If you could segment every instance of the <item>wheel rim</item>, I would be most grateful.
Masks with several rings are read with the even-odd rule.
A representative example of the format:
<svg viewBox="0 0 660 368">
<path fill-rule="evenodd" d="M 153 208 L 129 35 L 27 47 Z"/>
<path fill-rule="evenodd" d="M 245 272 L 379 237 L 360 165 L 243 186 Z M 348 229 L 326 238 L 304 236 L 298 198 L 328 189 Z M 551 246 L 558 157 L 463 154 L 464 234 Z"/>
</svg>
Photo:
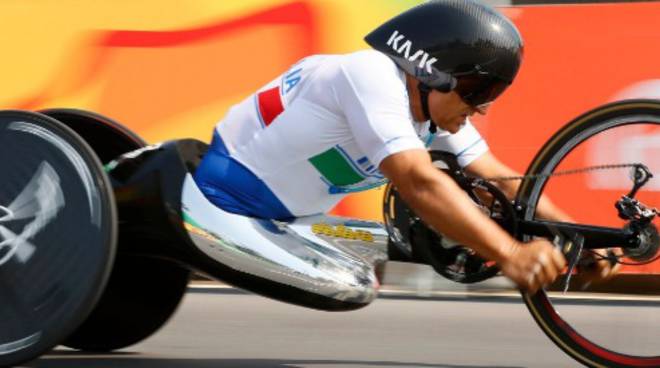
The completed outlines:
<svg viewBox="0 0 660 368">
<path fill-rule="evenodd" d="M 615 363 L 619 366 L 660 367 L 660 357 L 643 357 L 624 354 L 607 349 L 597 344 L 586 338 L 577 331 L 558 314 L 545 291 L 539 291 L 535 296 L 524 295 L 524 299 L 536 321 L 540 324 L 546 334 L 564 351 L 586 364 L 593 367 L 601 367 L 612 366 L 611 363 Z M 591 355 L 600 359 L 590 359 Z M 552 324 L 548 324 L 548 320 L 552 320 Z"/>
<path fill-rule="evenodd" d="M 660 366 L 660 357 L 652 346 L 648 350 L 638 349 L 638 346 L 626 347 L 627 352 L 620 352 L 620 342 L 610 342 L 601 336 L 594 336 L 593 332 L 585 333 L 591 327 L 578 324 L 580 317 L 573 316 L 574 312 L 567 302 L 561 302 L 554 293 L 543 290 L 533 296 L 524 295 L 526 304 L 545 333 L 561 348 L 569 354 L 586 364 L 592 366 Z M 629 133 L 640 126 L 650 126 L 651 137 L 660 136 L 660 108 L 657 103 L 646 104 L 637 102 L 606 107 L 578 119 L 555 136 L 539 155 L 528 173 L 549 173 L 568 169 L 561 164 L 572 160 L 570 156 L 575 150 L 577 157 L 587 146 L 586 141 L 604 136 L 615 129 Z M 548 189 L 548 180 L 540 179 L 535 181 L 528 181 L 521 186 L 522 202 L 526 205 L 524 216 L 525 220 L 534 219 L 539 194 L 555 189 L 551 185 Z M 627 317 L 641 319 L 642 315 L 637 313 L 642 310 L 643 302 L 634 312 L 630 306 L 626 308 L 632 316 Z M 656 187 L 651 195 L 645 197 L 647 201 L 652 197 L 653 203 L 646 203 L 655 207 L 659 206 Z M 660 303 L 659 294 L 656 290 L 653 300 L 646 304 L 657 307 Z M 634 327 L 624 326 L 616 332 L 621 334 Z M 609 110 L 615 112 L 614 116 L 602 116 Z M 650 171 L 660 174 L 660 167 L 654 162 L 656 169 Z M 608 213 L 616 217 L 613 205 Z M 650 112 L 639 112 L 640 108 L 653 110 Z M 632 186 L 631 181 L 628 190 L 619 192 L 625 195 Z M 660 322 L 652 317 L 656 327 Z M 658 333 L 650 341 L 657 341 Z M 590 312 L 596 310 L 596 307 L 589 307 Z M 632 114 L 630 109 L 636 109 L 637 113 Z M 610 180 L 605 186 L 613 186 Z M 577 220 L 582 223 L 593 223 Z M 613 321 L 605 320 L 606 324 Z"/>
</svg>

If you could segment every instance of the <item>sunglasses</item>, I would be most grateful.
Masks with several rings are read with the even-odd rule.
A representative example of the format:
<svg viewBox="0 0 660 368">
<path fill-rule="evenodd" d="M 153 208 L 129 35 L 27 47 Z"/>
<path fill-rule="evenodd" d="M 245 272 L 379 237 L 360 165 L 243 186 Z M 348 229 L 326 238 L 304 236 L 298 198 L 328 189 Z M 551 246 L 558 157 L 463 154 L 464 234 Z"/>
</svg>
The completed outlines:
<svg viewBox="0 0 660 368">
<path fill-rule="evenodd" d="M 490 77 L 482 75 L 472 75 L 457 78 L 457 83 L 454 90 L 466 104 L 476 109 L 484 108 L 501 94 L 511 84 L 496 77 Z"/>
</svg>

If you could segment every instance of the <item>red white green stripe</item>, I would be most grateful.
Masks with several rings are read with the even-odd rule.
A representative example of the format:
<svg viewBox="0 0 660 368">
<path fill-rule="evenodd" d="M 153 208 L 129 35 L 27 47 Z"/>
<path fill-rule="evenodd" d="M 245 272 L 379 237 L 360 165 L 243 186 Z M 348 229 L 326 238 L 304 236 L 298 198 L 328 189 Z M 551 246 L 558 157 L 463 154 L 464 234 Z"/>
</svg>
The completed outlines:
<svg viewBox="0 0 660 368">
<path fill-rule="evenodd" d="M 361 174 L 339 150 L 335 147 L 334 147 L 326 151 L 309 159 L 309 161 L 326 180 L 329 183 L 335 186 L 344 186 L 356 184 L 364 180 L 365 176 Z"/>
</svg>

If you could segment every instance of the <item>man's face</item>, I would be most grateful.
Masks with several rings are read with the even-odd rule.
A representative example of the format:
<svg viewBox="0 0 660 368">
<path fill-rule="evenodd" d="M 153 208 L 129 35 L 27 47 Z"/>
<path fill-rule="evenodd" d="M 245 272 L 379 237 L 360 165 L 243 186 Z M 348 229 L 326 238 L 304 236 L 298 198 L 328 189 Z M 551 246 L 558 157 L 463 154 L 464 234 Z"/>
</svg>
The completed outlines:
<svg viewBox="0 0 660 368">
<path fill-rule="evenodd" d="M 429 95 L 429 112 L 432 120 L 438 127 L 451 133 L 455 134 L 465 122 L 466 118 L 473 115 L 475 113 L 484 114 L 488 111 L 488 106 L 473 107 L 466 104 L 456 92 L 452 91 L 447 93 L 443 93 L 436 90 L 432 90 Z"/>
</svg>

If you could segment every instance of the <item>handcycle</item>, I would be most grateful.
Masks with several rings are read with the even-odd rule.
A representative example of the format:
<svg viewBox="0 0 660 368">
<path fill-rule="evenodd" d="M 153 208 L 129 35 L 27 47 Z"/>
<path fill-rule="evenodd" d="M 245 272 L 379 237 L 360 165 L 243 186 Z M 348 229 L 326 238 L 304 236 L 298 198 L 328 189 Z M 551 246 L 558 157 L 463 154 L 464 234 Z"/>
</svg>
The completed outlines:
<svg viewBox="0 0 660 368">
<path fill-rule="evenodd" d="M 58 344 L 86 351 L 110 351 L 135 344 L 157 331 L 177 309 L 193 271 L 276 300 L 326 311 L 348 311 L 367 306 L 377 295 L 381 267 L 388 259 L 429 264 L 442 276 L 461 283 L 479 282 L 497 275 L 498 266 L 426 226 L 388 185 L 383 202 L 385 224 L 323 215 L 284 221 L 270 221 L 229 214 L 208 203 L 191 178 L 207 146 L 197 140 L 185 139 L 150 145 L 121 125 L 96 113 L 69 109 L 53 109 L 36 112 L 0 110 L 0 172 L 4 173 L 0 190 L 0 338 L 0 366 L 10 366 L 36 358 Z M 577 297 L 610 295 L 612 290 L 596 285 L 585 290 L 575 267 L 584 267 L 582 254 L 598 249 L 621 249 L 601 256 L 634 270 L 660 258 L 657 220 L 660 185 L 651 172 L 659 167 L 653 156 L 635 155 L 630 162 L 599 164 L 576 170 L 578 160 L 591 146 L 608 147 L 633 136 L 632 148 L 656 153 L 660 134 L 660 101 L 632 100 L 605 105 L 574 119 L 546 142 L 522 178 L 471 178 L 463 173 L 449 153 L 431 152 L 435 165 L 449 173 L 487 215 L 520 240 L 543 237 L 553 240 L 564 253 L 570 266 L 556 284 L 531 295 L 523 292 L 521 297 L 539 326 L 560 349 L 588 367 L 660 366 L 660 358 L 651 340 L 649 349 L 602 341 L 569 312 Z M 563 189 L 552 185 L 557 177 L 630 170 L 629 190 L 611 189 L 612 179 L 606 176 L 606 197 L 588 198 L 580 206 L 597 206 L 606 219 L 603 224 L 593 224 L 589 216 L 572 223 L 549 222 L 536 217 L 536 207 L 542 193 Z M 657 306 L 657 291 L 651 283 L 628 288 L 644 293 L 643 299 L 616 299 L 616 306 Z M 497 180 L 523 180 L 515 200 L 511 201 L 497 188 Z M 605 319 L 604 324 L 619 322 Z"/>
</svg>

